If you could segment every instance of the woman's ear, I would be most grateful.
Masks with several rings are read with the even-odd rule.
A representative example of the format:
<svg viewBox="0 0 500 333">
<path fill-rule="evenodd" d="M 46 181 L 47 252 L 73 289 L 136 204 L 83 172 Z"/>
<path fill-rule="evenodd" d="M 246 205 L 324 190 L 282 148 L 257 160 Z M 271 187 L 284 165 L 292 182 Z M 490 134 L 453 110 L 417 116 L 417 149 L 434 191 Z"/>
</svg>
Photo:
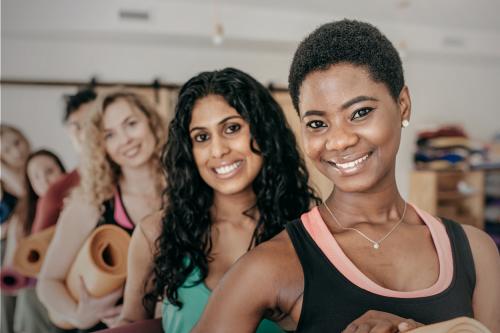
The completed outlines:
<svg viewBox="0 0 500 333">
<path fill-rule="evenodd" d="M 409 123 L 411 115 L 411 100 L 409 90 L 407 86 L 405 85 L 401 90 L 397 102 L 400 110 L 401 122 Z"/>
</svg>

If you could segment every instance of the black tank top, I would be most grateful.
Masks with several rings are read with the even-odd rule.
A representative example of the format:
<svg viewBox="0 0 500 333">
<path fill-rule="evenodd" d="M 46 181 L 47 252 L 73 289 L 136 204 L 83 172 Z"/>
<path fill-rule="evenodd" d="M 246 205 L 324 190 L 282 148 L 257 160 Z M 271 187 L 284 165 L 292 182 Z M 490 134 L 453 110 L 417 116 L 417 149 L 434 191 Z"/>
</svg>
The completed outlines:
<svg viewBox="0 0 500 333">
<path fill-rule="evenodd" d="M 121 191 L 118 186 L 114 197 L 105 201 L 102 205 L 102 213 L 96 225 L 96 228 L 102 225 L 109 224 L 113 224 L 118 226 L 129 233 L 129 235 L 132 235 L 135 225 L 133 224 L 131 219 L 127 212 L 125 207 L 123 203 Z M 134 226 L 131 228 L 124 226 L 123 221 L 117 221 L 115 213 L 116 206 L 117 204 L 122 206 L 125 214 L 125 217 L 128 221 L 128 223 Z"/>
<path fill-rule="evenodd" d="M 452 221 L 442 219 L 449 237 L 452 249 L 454 270 L 451 285 L 441 293 L 425 297 L 411 298 L 397 298 L 378 295 L 365 290 L 352 283 L 338 271 L 310 236 L 299 219 L 288 224 L 286 228 L 301 263 L 304 275 L 304 290 L 301 314 L 296 332 L 318 333 L 331 332 L 341 332 L 353 321 L 369 310 L 375 310 L 387 312 L 406 318 L 410 318 L 425 324 L 429 324 L 454 318 L 460 316 L 466 316 L 473 317 L 472 298 L 475 285 L 475 269 L 471 251 L 465 234 L 461 226 Z"/>
<path fill-rule="evenodd" d="M 120 203 L 124 208 L 120 189 L 118 187 L 114 197 L 110 199 L 105 201 L 102 205 L 102 213 L 95 228 L 96 228 L 102 225 L 111 224 L 117 225 L 131 235 L 134 229 L 132 228 L 128 228 L 124 226 L 116 220 L 115 215 L 116 203 L 118 199 Z M 106 329 L 109 327 L 102 322 L 98 322 L 95 326 L 85 329 L 77 329 L 65 331 L 63 332 L 70 333 L 90 333 Z M 124 300 L 120 299 L 117 303 L 122 304 Z M 130 218 L 125 210 L 126 217 L 130 220 Z"/>
</svg>

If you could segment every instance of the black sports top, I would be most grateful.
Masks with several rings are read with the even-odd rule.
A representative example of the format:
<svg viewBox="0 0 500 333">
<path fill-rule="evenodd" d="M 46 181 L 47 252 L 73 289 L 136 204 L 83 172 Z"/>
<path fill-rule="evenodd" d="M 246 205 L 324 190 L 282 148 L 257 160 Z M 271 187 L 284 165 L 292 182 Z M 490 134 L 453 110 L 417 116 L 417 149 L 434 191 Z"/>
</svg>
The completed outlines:
<svg viewBox="0 0 500 333">
<path fill-rule="evenodd" d="M 461 316 L 473 317 L 472 298 L 475 285 L 475 269 L 472 255 L 467 238 L 461 226 L 453 221 L 442 219 L 446 229 L 451 244 L 453 259 L 453 276 L 451 284 L 442 292 L 434 295 L 414 298 L 401 298 L 378 295 L 363 289 L 349 281 L 329 260 L 308 233 L 300 219 L 287 224 L 286 228 L 301 263 L 304 275 L 304 289 L 302 309 L 296 333 L 306 333 L 342 332 L 349 324 L 369 310 L 375 310 L 387 312 L 406 318 L 410 318 L 424 324 L 428 324 L 446 320 Z"/>
<path fill-rule="evenodd" d="M 105 201 L 102 205 L 102 213 L 97 223 L 96 228 L 102 225 L 107 224 L 114 224 L 120 227 L 126 231 L 131 235 L 135 227 L 135 225 L 129 215 L 123 203 L 121 191 L 119 187 L 117 187 L 114 197 L 110 199 Z"/>
</svg>

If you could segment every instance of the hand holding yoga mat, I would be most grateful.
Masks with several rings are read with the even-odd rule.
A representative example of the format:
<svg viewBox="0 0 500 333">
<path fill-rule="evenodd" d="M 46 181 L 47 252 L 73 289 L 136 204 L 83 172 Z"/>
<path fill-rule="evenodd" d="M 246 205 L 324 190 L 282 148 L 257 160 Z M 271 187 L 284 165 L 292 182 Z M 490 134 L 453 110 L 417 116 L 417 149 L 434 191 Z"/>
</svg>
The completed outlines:
<svg viewBox="0 0 500 333">
<path fill-rule="evenodd" d="M 75 260 L 72 265 L 66 278 L 66 285 L 71 296 L 78 302 L 80 298 L 81 290 L 83 284 L 89 295 L 98 298 L 105 296 L 120 288 L 124 285 L 126 277 L 128 249 L 130 238 L 128 233 L 116 225 L 102 225 L 94 230 L 88 238 L 78 253 Z M 53 314 L 50 314 L 52 320 L 55 325 L 61 328 L 68 329 L 72 328 L 71 324 L 64 322 L 64 318 L 59 318 Z"/>
<path fill-rule="evenodd" d="M 421 327 L 414 330 L 409 331 L 409 333 L 491 333 L 491 331 L 478 321 L 471 318 L 463 317 L 459 317 L 454 319 L 434 324 Z"/>
<path fill-rule="evenodd" d="M 19 241 L 14 254 L 13 263 L 13 267 L 20 273 L 29 277 L 36 277 L 40 270 L 44 260 L 47 249 L 51 241 L 55 231 L 55 226 L 54 226 L 47 229 L 29 236 Z"/>
</svg>

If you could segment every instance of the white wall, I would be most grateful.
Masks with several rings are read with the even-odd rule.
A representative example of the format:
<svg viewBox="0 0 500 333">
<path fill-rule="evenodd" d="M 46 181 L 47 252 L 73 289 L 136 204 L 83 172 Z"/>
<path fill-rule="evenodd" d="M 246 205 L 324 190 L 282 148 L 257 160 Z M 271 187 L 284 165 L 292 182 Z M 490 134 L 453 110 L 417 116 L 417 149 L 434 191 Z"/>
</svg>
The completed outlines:
<svg viewBox="0 0 500 333">
<path fill-rule="evenodd" d="M 62 124 L 62 120 L 64 105 L 62 97 L 63 94 L 74 93 L 74 89 L 70 88 L 30 86 L 16 86 L 2 85 L 1 90 L 2 97 L 1 102 L 2 123 L 13 125 L 21 129 L 28 138 L 31 144 L 33 149 L 46 148 L 54 152 L 60 156 L 65 164 L 66 168 L 70 169 L 76 165 L 77 157 L 73 150 L 65 129 Z"/>
<path fill-rule="evenodd" d="M 2 78 L 87 81 L 94 76 L 103 81 L 151 82 L 156 77 L 165 82 L 181 83 L 197 72 L 230 66 L 237 67 L 248 72 L 264 83 L 274 82 L 279 86 L 286 86 L 289 64 L 296 44 L 315 26 L 333 17 L 323 14 L 303 14 L 284 10 L 278 13 L 235 6 L 225 10 L 227 35 L 226 43 L 217 48 L 210 43 L 210 32 L 203 24 L 210 22 L 207 6 L 188 4 L 173 13 L 163 7 L 158 10 L 151 26 L 145 27 L 132 23 L 124 27 L 107 17 L 108 11 L 95 12 L 95 7 L 103 3 L 99 1 L 76 2 L 81 6 L 71 8 L 73 17 L 64 15 L 64 6 L 74 6 L 72 1 L 53 1 L 55 12 L 53 20 L 49 9 L 41 9 L 48 4 L 42 1 L 30 3 L 31 12 L 26 13 L 27 1 L 10 1 L 2 10 Z M 493 31 L 484 31 L 439 29 L 423 26 L 401 26 L 386 22 L 374 22 L 397 44 L 405 40 L 405 72 L 413 103 L 412 125 L 405 130 L 398 159 L 398 179 L 403 194 L 408 193 L 408 173 L 412 167 L 413 142 L 416 131 L 423 126 L 450 122 L 463 124 L 473 138 L 487 140 L 500 128 L 496 101 L 500 85 L 500 33 Z M 60 154 L 70 167 L 77 161 L 61 125 L 62 94 L 73 90 L 68 88 L 12 86 L 3 84 L 1 88 L 2 122 L 14 124 L 25 131 L 35 147 L 48 147 Z M 455 36 L 459 31 L 463 45 L 444 45 L 439 41 L 447 36 Z M 149 1 L 144 3 L 158 6 L 164 2 Z"/>
</svg>

